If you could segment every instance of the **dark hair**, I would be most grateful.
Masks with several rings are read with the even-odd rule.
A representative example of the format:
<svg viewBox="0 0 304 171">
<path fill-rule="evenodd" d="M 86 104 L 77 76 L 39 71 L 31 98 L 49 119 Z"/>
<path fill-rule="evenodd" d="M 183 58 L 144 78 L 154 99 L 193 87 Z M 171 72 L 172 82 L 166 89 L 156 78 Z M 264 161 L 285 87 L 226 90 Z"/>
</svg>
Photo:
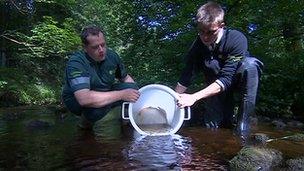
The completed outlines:
<svg viewBox="0 0 304 171">
<path fill-rule="evenodd" d="M 100 33 L 104 34 L 103 30 L 100 28 L 94 25 L 92 25 L 84 27 L 82 31 L 80 36 L 81 38 L 81 40 L 84 45 L 88 45 L 87 37 L 90 35 L 94 35 L 95 36 L 99 35 L 99 33 Z"/>
</svg>

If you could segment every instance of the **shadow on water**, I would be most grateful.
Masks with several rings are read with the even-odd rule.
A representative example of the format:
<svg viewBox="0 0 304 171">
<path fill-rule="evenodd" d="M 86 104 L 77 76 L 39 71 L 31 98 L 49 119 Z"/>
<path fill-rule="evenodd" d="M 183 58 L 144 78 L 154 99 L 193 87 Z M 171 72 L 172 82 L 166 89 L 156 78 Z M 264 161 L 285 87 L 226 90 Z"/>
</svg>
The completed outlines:
<svg viewBox="0 0 304 171">
<path fill-rule="evenodd" d="M 77 128 L 78 119 L 70 114 L 63 117 L 45 108 L 28 108 L 6 109 L 0 111 L 0 170 L 10 170 L 14 169 L 25 170 L 228 170 L 228 162 L 241 148 L 237 137 L 233 135 L 232 131 L 226 129 L 214 130 L 210 130 L 197 126 L 188 127 L 184 126 L 176 135 L 155 137 L 149 136 L 141 136 L 134 131 L 132 127 L 119 119 L 120 115 L 119 108 L 112 111 L 102 120 L 96 124 L 93 131 L 84 131 Z M 271 132 L 270 129 L 264 129 L 274 134 L 277 132 Z M 19 112 L 21 117 L 17 117 Z"/>
</svg>

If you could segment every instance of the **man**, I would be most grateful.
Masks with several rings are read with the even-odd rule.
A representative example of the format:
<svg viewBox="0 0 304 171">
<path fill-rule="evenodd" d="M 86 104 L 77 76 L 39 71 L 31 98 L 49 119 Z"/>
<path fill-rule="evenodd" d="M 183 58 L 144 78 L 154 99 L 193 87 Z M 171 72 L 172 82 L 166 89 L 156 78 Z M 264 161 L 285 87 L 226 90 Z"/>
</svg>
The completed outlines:
<svg viewBox="0 0 304 171">
<path fill-rule="evenodd" d="M 138 89 L 132 77 L 128 75 L 122 62 L 118 55 L 113 51 L 107 48 L 104 34 L 102 30 L 95 26 L 89 26 L 84 28 L 81 34 L 81 38 L 83 45 L 83 50 L 73 53 L 70 57 L 66 65 L 65 84 L 62 93 L 62 99 L 67 108 L 73 113 L 77 115 L 81 115 L 82 121 L 79 126 L 85 129 L 91 129 L 94 123 L 104 117 L 111 108 L 119 104 L 119 102 L 124 101 L 134 102 L 138 99 L 140 95 L 137 89 Z M 120 83 L 116 83 L 117 79 Z"/>
<path fill-rule="evenodd" d="M 197 14 L 197 21 L 198 35 L 186 57 L 186 65 L 176 86 L 175 91 L 179 93 L 178 105 L 181 107 L 190 106 L 199 100 L 204 98 L 206 109 L 203 117 L 205 126 L 213 128 L 224 127 L 228 127 L 232 126 L 232 120 L 234 113 L 234 106 L 235 104 L 233 94 L 235 92 L 239 92 L 241 96 L 240 99 L 240 106 L 238 114 L 237 127 L 238 133 L 248 133 L 249 127 L 249 116 L 254 112 L 257 90 L 262 67 L 264 65 L 254 57 L 250 57 L 247 48 L 247 39 L 240 31 L 225 28 L 224 17 L 224 11 L 218 3 L 209 2 L 199 8 Z M 183 94 L 190 84 L 192 76 L 196 71 L 203 71 L 207 86 L 201 90 L 192 94 Z"/>
</svg>

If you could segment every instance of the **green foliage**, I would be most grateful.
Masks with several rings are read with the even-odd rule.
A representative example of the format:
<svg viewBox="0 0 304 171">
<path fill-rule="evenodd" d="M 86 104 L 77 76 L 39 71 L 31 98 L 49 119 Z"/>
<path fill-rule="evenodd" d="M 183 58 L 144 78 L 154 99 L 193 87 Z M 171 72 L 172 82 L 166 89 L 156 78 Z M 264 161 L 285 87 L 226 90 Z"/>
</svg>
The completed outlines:
<svg viewBox="0 0 304 171">
<path fill-rule="evenodd" d="M 0 76 L 1 83 L 0 92 L 1 106 L 9 106 L 19 104 L 27 105 L 34 104 L 39 104 L 37 105 L 55 103 L 59 101 L 59 96 L 58 92 L 57 87 L 50 84 L 44 83 L 34 78 L 29 77 L 28 74 L 21 71 L 17 69 L 9 69 L 1 68 L 0 71 L 4 74 Z"/>
<path fill-rule="evenodd" d="M 4 89 L 7 84 L 7 82 L 5 81 L 1 81 L 0 79 L 0 89 Z"/>
<path fill-rule="evenodd" d="M 227 8 L 226 22 L 230 26 L 243 31 L 247 36 L 250 44 L 249 47 L 251 54 L 258 57 L 263 61 L 265 66 L 261 81 L 258 102 L 258 113 L 278 117 L 285 115 L 290 116 L 295 113 L 292 108 L 295 106 L 304 114 L 304 108 L 299 106 L 304 103 L 304 101 L 299 98 L 304 96 L 303 89 L 300 87 L 304 82 L 302 78 L 304 73 L 303 56 L 303 8 L 304 4 L 303 1 L 298 1 L 294 0 L 290 1 L 278 1 L 274 2 L 270 1 L 246 1 L 227 1 L 223 2 Z M 257 30 L 250 32 L 248 28 L 249 24 L 257 24 Z"/>
<path fill-rule="evenodd" d="M 31 58 L 28 60 L 35 58 L 47 58 L 51 56 L 63 56 L 72 49 L 73 49 L 79 46 L 80 40 L 78 35 L 72 26 L 76 23 L 70 18 L 67 18 L 62 25 L 62 27 L 60 27 L 59 23 L 50 16 L 43 16 L 44 19 L 36 25 L 34 27 L 31 31 L 31 35 L 27 35 L 20 32 L 14 32 L 12 31 L 7 34 L 12 35 L 14 34 L 16 38 L 25 42 L 25 47 L 19 47 L 19 54 L 15 55 L 24 58 Z"/>
<path fill-rule="evenodd" d="M 302 53 L 280 53 L 272 53 L 273 58 L 269 64 L 268 68 L 266 68 L 265 73 L 262 78 L 262 81 L 260 95 L 260 103 L 259 108 L 261 112 L 270 114 L 278 116 L 287 115 L 292 116 L 292 106 L 299 100 L 303 105 L 303 100 L 299 99 L 304 95 L 304 91 L 301 87 L 304 83 L 303 79 L 299 79 L 304 73 L 304 60 L 302 57 Z"/>
<path fill-rule="evenodd" d="M 36 55 L 39 57 L 45 57 L 54 55 L 57 56 L 61 56 L 79 45 L 79 37 L 70 25 L 70 24 L 74 24 L 71 18 L 67 18 L 65 22 L 64 24 L 63 22 L 63 28 L 58 27 L 58 22 L 54 21 L 52 17 L 46 16 L 44 18 L 45 20 L 37 25 L 31 30 L 33 35 L 29 37 L 29 41 L 30 43 L 34 43 L 38 47 L 43 49 L 42 54 L 43 55 Z"/>
<path fill-rule="evenodd" d="M 42 16 L 34 16 L 40 21 L 36 22 L 31 21 L 27 30 L 22 30 L 15 28 L 15 24 L 7 23 L 12 29 L 6 30 L 1 34 L 5 36 L 1 41 L 0 45 L 4 45 L 6 51 L 10 52 L 7 56 L 12 66 L 6 69 L 13 71 L 7 73 L 3 70 L 1 70 L 2 79 L 0 80 L 7 84 L 1 84 L 1 101 L 8 100 L 1 105 L 7 106 L 15 103 L 20 104 L 42 104 L 58 102 L 60 98 L 61 85 L 63 76 L 66 54 L 72 50 L 78 48 L 80 44 L 80 39 L 75 29 L 76 23 L 74 19 L 65 16 L 64 20 L 58 20 L 60 15 L 56 14 L 58 16 L 52 16 L 48 15 Z M 64 4 L 63 1 L 38 1 L 41 3 L 45 3 L 45 7 L 55 5 L 59 11 L 61 8 L 67 8 L 62 5 L 68 5 L 68 3 Z M 29 21 L 25 17 L 22 21 Z M 50 14 L 53 14 L 50 7 Z M 42 12 L 39 8 L 37 11 Z M 73 1 L 69 1 L 70 5 Z M 40 7 L 39 3 L 36 7 Z M 61 14 L 65 15 L 66 13 Z"/>
</svg>

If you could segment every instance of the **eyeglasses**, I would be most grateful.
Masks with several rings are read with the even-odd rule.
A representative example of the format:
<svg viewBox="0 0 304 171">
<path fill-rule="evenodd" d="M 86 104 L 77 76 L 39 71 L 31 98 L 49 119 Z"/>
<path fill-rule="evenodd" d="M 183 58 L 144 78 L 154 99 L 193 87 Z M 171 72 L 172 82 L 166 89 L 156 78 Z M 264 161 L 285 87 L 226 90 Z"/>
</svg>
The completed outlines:
<svg viewBox="0 0 304 171">
<path fill-rule="evenodd" d="M 221 27 L 217 27 L 217 29 L 213 30 L 203 30 L 199 29 L 198 31 L 198 35 L 205 36 L 212 36 L 216 34 L 220 28 Z"/>
</svg>

